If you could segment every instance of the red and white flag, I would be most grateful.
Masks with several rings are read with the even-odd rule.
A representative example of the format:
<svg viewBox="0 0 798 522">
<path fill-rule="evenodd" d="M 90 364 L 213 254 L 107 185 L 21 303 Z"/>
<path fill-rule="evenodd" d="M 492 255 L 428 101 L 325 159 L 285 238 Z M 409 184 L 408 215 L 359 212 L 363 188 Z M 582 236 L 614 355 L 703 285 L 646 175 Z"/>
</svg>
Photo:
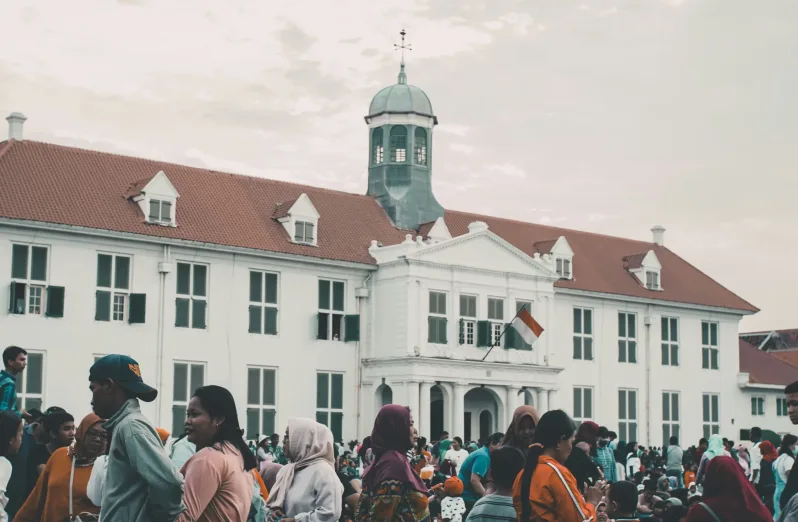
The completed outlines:
<svg viewBox="0 0 798 522">
<path fill-rule="evenodd" d="M 540 336 L 544 330 L 540 324 L 535 320 L 526 308 L 522 308 L 511 324 L 513 328 L 514 328 L 527 344 L 533 344 Z"/>
</svg>

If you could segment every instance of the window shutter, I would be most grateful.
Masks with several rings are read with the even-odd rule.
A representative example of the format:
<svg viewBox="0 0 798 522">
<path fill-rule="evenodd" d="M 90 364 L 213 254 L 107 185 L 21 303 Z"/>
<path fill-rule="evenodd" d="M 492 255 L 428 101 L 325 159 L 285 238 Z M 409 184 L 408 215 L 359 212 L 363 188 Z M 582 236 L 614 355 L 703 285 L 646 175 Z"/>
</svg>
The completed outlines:
<svg viewBox="0 0 798 522">
<path fill-rule="evenodd" d="M 176 298 L 175 325 L 177 327 L 189 327 L 189 314 L 190 300 L 183 298 Z"/>
<path fill-rule="evenodd" d="M 278 309 L 271 307 L 264 307 L 264 333 L 270 335 L 277 335 L 277 319 Z"/>
<path fill-rule="evenodd" d="M 129 309 L 128 320 L 129 324 L 144 324 L 146 319 L 146 294 L 138 293 L 140 294 L 130 294 L 129 299 Z"/>
<path fill-rule="evenodd" d="M 24 314 L 25 312 L 26 283 L 13 282 L 10 284 L 9 299 L 9 313 L 14 314 Z"/>
<path fill-rule="evenodd" d="M 718 350 L 714 349 L 712 349 L 711 351 L 710 349 L 711 365 L 711 369 L 719 369 L 718 354 Z"/>
<path fill-rule="evenodd" d="M 345 318 L 345 342 L 356 341 L 360 341 L 360 315 L 346 315 Z"/>
<path fill-rule="evenodd" d="M 64 311 L 64 305 L 65 291 L 64 287 L 48 286 L 46 290 L 46 300 L 47 298 L 45 313 L 46 317 L 52 317 L 59 318 L 63 317 Z"/>
<path fill-rule="evenodd" d="M 477 347 L 486 347 L 490 346 L 491 334 L 491 325 L 489 321 L 477 321 Z"/>
<path fill-rule="evenodd" d="M 249 305 L 249 322 L 248 333 L 261 333 L 261 313 L 262 307 L 254 305 Z"/>
<path fill-rule="evenodd" d="M 328 337 L 328 320 L 329 314 L 320 312 L 317 315 L 317 339 L 322 340 L 326 340 Z"/>
<path fill-rule="evenodd" d="M 516 332 L 513 326 L 509 323 L 505 325 L 505 333 L 504 337 L 505 341 L 505 349 L 519 349 L 518 343 L 519 337 Z"/>
<path fill-rule="evenodd" d="M 436 325 L 435 318 L 431 316 L 428 316 L 428 343 L 433 343 L 437 342 L 436 337 L 435 339 L 436 333 Z"/>
<path fill-rule="evenodd" d="M 440 344 L 448 344 L 448 318 L 439 318 L 439 322 L 438 324 L 440 329 L 439 334 Z"/>
<path fill-rule="evenodd" d="M 192 308 L 192 328 L 201 329 L 206 329 L 206 313 L 207 303 L 205 300 L 193 299 L 191 300 Z"/>
<path fill-rule="evenodd" d="M 97 290 L 96 293 L 96 298 L 95 321 L 110 321 L 111 293 L 108 291 Z"/>
<path fill-rule="evenodd" d="M 465 334 L 464 319 L 461 318 L 459 321 L 459 344 L 464 346 L 465 342 Z"/>
</svg>

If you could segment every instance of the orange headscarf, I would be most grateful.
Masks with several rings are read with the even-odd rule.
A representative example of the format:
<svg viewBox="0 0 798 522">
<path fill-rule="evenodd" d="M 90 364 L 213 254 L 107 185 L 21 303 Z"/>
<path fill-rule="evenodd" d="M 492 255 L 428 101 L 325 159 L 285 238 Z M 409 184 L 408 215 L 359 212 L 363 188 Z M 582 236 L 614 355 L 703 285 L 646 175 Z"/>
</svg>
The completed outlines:
<svg viewBox="0 0 798 522">
<path fill-rule="evenodd" d="M 762 455 L 764 461 L 771 462 L 775 461 L 778 457 L 778 453 L 772 442 L 767 440 L 760 443 L 759 448 Z"/>
<path fill-rule="evenodd" d="M 527 405 L 516 407 L 513 416 L 512 421 L 505 434 L 503 441 L 503 445 L 508 445 L 525 451 L 527 449 L 522 446 L 519 434 L 522 420 L 527 417 L 532 419 L 534 427 L 538 425 L 540 418 L 537 408 Z"/>
<path fill-rule="evenodd" d="M 83 418 L 76 431 L 75 440 L 75 450 L 78 456 L 84 456 L 84 446 L 85 440 L 91 427 L 104 421 L 100 417 L 93 413 L 90 413 Z"/>
</svg>

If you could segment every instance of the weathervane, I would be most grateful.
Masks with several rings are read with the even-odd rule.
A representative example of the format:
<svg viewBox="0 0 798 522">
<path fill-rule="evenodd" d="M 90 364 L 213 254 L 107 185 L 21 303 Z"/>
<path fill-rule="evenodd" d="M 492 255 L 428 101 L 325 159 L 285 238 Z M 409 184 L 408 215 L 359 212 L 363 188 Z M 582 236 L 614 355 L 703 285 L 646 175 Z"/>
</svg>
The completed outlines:
<svg viewBox="0 0 798 522">
<path fill-rule="evenodd" d="M 402 64 L 404 64 L 404 51 L 407 50 L 409 51 L 412 50 L 412 44 L 406 44 L 405 41 L 406 32 L 403 28 L 400 33 L 401 37 L 401 44 L 394 44 L 395 50 L 401 49 L 401 56 Z"/>
</svg>

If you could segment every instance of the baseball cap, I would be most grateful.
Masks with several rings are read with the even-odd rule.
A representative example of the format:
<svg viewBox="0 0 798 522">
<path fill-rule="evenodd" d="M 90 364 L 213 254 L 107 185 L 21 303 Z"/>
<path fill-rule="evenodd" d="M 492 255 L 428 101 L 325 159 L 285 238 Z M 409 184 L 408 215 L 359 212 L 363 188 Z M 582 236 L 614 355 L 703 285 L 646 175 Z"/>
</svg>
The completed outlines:
<svg viewBox="0 0 798 522">
<path fill-rule="evenodd" d="M 89 381 L 96 380 L 109 379 L 118 383 L 126 390 L 132 393 L 138 398 L 146 402 L 152 402 L 157 396 L 157 390 L 148 385 L 143 382 L 139 365 L 135 360 L 128 356 L 117 354 L 111 354 L 103 357 L 97 360 L 91 367 L 89 377 Z"/>
</svg>

